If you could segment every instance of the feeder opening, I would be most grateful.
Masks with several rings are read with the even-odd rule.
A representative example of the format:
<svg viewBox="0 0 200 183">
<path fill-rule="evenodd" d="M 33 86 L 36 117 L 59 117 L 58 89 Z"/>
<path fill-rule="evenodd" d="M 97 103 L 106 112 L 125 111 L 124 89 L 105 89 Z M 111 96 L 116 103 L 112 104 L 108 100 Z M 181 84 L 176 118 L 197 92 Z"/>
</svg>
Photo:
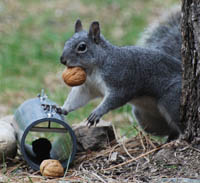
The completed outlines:
<svg viewBox="0 0 200 183">
<path fill-rule="evenodd" d="M 62 125 L 56 122 L 48 121 L 43 121 L 45 122 L 41 122 L 36 125 L 32 126 L 25 137 L 25 146 L 24 144 L 25 149 L 25 153 L 29 160 L 33 162 L 35 164 L 40 165 L 41 162 L 46 159 L 54 159 L 58 160 L 62 163 L 66 163 L 66 161 L 70 161 L 71 156 L 73 149 L 73 140 L 68 130 Z"/>
</svg>

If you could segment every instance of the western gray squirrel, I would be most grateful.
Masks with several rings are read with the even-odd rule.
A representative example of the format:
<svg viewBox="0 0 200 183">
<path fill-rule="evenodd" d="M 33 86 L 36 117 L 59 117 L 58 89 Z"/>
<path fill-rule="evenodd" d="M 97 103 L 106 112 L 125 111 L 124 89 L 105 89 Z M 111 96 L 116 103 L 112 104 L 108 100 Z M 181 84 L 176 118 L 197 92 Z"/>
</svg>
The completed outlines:
<svg viewBox="0 0 200 183">
<path fill-rule="evenodd" d="M 75 24 L 75 34 L 65 43 L 62 55 L 60 59 L 61 63 L 69 67 L 73 67 L 78 66 L 83 68 L 87 74 L 87 78 L 85 83 L 79 86 L 72 88 L 62 108 L 63 113 L 67 113 L 73 111 L 85 105 L 91 100 L 99 97 L 103 98 L 102 102 L 92 111 L 88 118 L 88 124 L 91 126 L 98 123 L 100 118 L 105 114 L 112 110 L 129 103 L 133 106 L 133 113 L 139 124 L 145 131 L 154 135 L 163 136 L 168 136 L 169 140 L 176 138 L 183 132 L 183 128 L 180 123 L 179 114 L 181 90 L 181 49 L 180 18 L 180 12 L 175 15 L 171 16 L 149 32 L 143 43 L 143 47 L 135 46 L 125 46 L 121 47 L 113 45 L 108 41 L 104 37 L 100 32 L 100 27 L 99 22 L 95 21 L 91 23 L 90 27 L 88 32 L 83 30 L 81 21 L 79 19 Z"/>
</svg>

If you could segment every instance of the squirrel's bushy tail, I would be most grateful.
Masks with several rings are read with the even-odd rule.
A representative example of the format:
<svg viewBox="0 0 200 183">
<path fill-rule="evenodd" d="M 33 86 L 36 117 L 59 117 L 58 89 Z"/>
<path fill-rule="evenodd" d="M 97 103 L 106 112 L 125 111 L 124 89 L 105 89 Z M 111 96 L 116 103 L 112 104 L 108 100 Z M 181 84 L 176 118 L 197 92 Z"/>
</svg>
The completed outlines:
<svg viewBox="0 0 200 183">
<path fill-rule="evenodd" d="M 157 49 L 170 55 L 175 57 L 179 60 L 181 60 L 181 44 L 182 44 L 180 27 L 181 21 L 181 11 L 175 11 L 177 12 L 173 12 L 160 21 L 151 25 L 144 33 L 142 37 L 139 41 L 138 44 L 141 46 L 153 49 Z"/>
</svg>

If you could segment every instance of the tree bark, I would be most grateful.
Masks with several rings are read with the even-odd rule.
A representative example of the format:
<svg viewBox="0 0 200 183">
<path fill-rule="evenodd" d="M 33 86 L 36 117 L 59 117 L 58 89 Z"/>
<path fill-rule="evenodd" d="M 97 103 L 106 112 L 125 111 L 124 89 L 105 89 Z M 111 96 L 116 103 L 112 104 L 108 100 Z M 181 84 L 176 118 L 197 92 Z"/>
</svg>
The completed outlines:
<svg viewBox="0 0 200 183">
<path fill-rule="evenodd" d="M 182 0 L 182 63 L 183 63 L 182 67 L 183 71 L 182 80 L 182 88 L 181 111 L 181 120 L 186 130 L 183 138 L 190 142 L 197 143 L 197 140 L 200 141 L 200 83 L 200 0 Z"/>
</svg>

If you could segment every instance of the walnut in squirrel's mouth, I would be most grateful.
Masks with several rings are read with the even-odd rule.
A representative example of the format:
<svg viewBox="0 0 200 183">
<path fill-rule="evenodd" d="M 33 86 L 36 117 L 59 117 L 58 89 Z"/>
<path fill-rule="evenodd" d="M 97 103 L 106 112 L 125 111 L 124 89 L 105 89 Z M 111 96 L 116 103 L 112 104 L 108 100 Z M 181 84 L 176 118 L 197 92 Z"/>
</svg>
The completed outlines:
<svg viewBox="0 0 200 183">
<path fill-rule="evenodd" d="M 85 71 L 85 70 L 80 67 L 70 67 L 66 68 L 63 72 L 62 77 L 64 81 L 67 85 L 72 86 L 70 87 L 77 86 L 83 84 L 86 80 L 87 75 Z"/>
</svg>

